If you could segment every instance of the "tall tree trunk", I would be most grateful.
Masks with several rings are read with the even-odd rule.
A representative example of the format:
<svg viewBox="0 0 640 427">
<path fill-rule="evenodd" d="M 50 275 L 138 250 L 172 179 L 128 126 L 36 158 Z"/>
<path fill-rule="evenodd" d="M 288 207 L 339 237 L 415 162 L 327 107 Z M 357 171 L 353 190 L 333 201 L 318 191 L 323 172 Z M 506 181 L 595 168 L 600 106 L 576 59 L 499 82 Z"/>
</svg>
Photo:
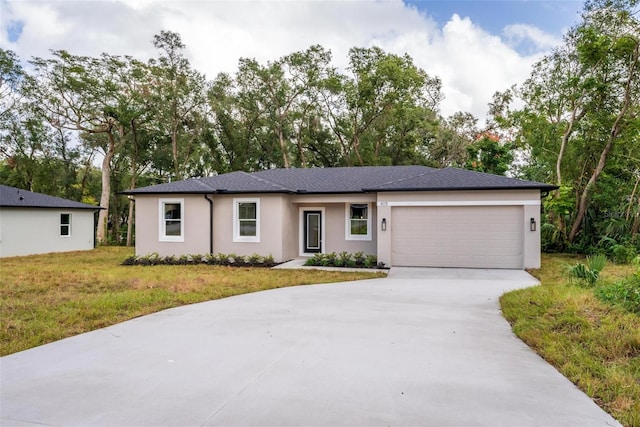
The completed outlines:
<svg viewBox="0 0 640 427">
<path fill-rule="evenodd" d="M 596 183 L 605 166 L 609 154 L 612 148 L 615 136 L 611 135 L 608 141 L 600 156 L 599 161 L 591 176 L 580 197 L 578 207 L 578 211 L 571 230 L 568 237 L 569 241 L 573 242 L 575 239 L 582 226 L 582 222 L 586 214 L 589 200 L 589 194 L 592 188 Z"/>
<path fill-rule="evenodd" d="M 574 128 L 574 124 L 582 118 L 586 114 L 586 110 L 583 110 L 576 118 L 576 111 L 577 107 L 574 107 L 572 111 L 570 120 L 564 132 L 561 140 L 561 144 L 556 163 L 556 173 L 558 189 L 555 192 L 556 197 L 560 197 L 560 187 L 562 184 L 562 173 L 561 169 L 564 156 L 568 142 Z M 556 223 L 557 230 L 561 232 L 564 238 L 566 235 L 566 225 L 564 215 L 555 215 L 551 214 L 549 218 L 552 221 Z"/>
<path fill-rule="evenodd" d="M 85 195 L 88 184 L 90 172 L 91 172 L 93 155 L 94 157 L 95 147 L 91 152 L 91 153 L 86 159 L 84 166 L 83 175 L 82 174 L 80 193 L 81 191 L 81 197 L 84 197 Z"/>
<path fill-rule="evenodd" d="M 283 160 L 283 164 L 286 169 L 290 168 L 290 163 L 288 157 L 287 149 L 283 131 L 281 126 L 279 126 L 277 131 L 279 143 L 281 148 Z"/>
<path fill-rule="evenodd" d="M 577 116 L 576 113 L 577 107 L 572 110 L 572 111 L 570 120 L 563 134 L 560 148 L 557 159 L 556 166 L 557 185 L 560 186 L 562 185 L 562 175 L 561 168 L 563 159 L 567 144 L 570 137 L 573 132 L 574 124 L 583 118 L 586 114 L 586 110 L 581 111 Z M 557 191 L 559 192 L 559 188 Z"/>
<path fill-rule="evenodd" d="M 174 181 L 180 180 L 179 175 L 178 150 L 177 135 L 177 130 L 175 126 L 172 129 L 171 139 L 172 143 L 172 154 Z"/>
<path fill-rule="evenodd" d="M 362 167 L 364 164 L 364 162 L 362 157 L 359 151 L 359 135 L 356 133 L 353 138 L 353 149 L 355 153 L 359 163 Z"/>
<path fill-rule="evenodd" d="M 636 181 L 629 200 L 629 204 L 626 211 L 625 216 L 625 220 L 629 220 L 630 218 L 631 210 L 634 203 L 636 192 L 640 183 L 640 173 L 637 177 Z M 638 200 L 640 204 L 640 196 Z"/>
<path fill-rule="evenodd" d="M 297 133 L 297 139 L 296 143 L 298 154 L 299 162 L 298 166 L 302 168 L 306 168 L 306 158 L 303 144 L 302 139 L 302 125 L 299 126 Z"/>
<path fill-rule="evenodd" d="M 568 238 L 570 242 L 573 242 L 581 228 L 586 212 L 588 205 L 590 191 L 597 181 L 605 166 L 615 140 L 622 129 L 624 119 L 631 104 L 632 83 L 636 77 L 635 75 L 638 64 L 638 59 L 640 55 L 640 44 L 637 44 L 631 58 L 627 78 L 624 89 L 623 100 L 620 110 L 611 128 L 607 142 L 601 154 L 597 165 L 580 198 L 577 214 Z"/>
<path fill-rule="evenodd" d="M 135 204 L 134 199 L 131 198 L 127 201 L 129 201 L 129 207 L 127 225 L 127 231 L 126 246 L 131 247 L 132 245 L 132 240 L 134 220 L 134 216 L 135 212 L 134 208 Z M 131 187 L 134 188 L 136 187 Z"/>
<path fill-rule="evenodd" d="M 131 161 L 131 173 L 130 190 L 135 189 L 137 176 L 137 160 L 138 156 L 137 135 L 136 131 L 135 120 L 131 120 L 132 139 L 134 151 L 134 154 Z M 127 221 L 127 229 L 126 246 L 128 247 L 132 246 L 133 224 L 134 226 L 135 201 L 130 195 L 128 200 L 129 206 Z"/>
<path fill-rule="evenodd" d="M 110 182 L 111 176 L 111 162 L 115 154 L 115 138 L 110 131 L 107 135 L 109 139 L 108 147 L 102 162 L 102 170 L 101 181 L 102 185 L 100 205 L 103 209 L 99 211 L 98 220 L 97 237 L 98 243 L 104 243 L 107 229 L 107 222 L 109 211 L 111 188 Z"/>
<path fill-rule="evenodd" d="M 631 231 L 632 237 L 640 231 L 640 196 L 638 199 L 638 207 L 632 227 Z"/>
</svg>

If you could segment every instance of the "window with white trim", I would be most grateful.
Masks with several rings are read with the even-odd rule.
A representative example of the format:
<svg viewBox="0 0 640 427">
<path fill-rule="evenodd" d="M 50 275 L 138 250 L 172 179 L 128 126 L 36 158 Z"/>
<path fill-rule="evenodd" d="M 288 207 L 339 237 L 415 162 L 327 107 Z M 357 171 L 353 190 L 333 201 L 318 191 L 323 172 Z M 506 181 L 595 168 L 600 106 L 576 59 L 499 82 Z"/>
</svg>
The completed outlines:
<svg viewBox="0 0 640 427">
<path fill-rule="evenodd" d="M 60 236 L 66 237 L 71 236 L 71 214 L 69 213 L 61 213 L 60 216 Z"/>
<path fill-rule="evenodd" d="M 371 203 L 358 204 L 348 203 L 346 206 L 346 213 L 345 236 L 347 240 L 371 240 Z"/>
<path fill-rule="evenodd" d="M 184 199 L 159 199 L 159 241 L 168 242 L 184 242 Z"/>
<path fill-rule="evenodd" d="M 234 222 L 233 226 L 234 230 L 233 242 L 260 242 L 260 199 L 238 198 L 233 199 L 233 206 Z"/>
</svg>

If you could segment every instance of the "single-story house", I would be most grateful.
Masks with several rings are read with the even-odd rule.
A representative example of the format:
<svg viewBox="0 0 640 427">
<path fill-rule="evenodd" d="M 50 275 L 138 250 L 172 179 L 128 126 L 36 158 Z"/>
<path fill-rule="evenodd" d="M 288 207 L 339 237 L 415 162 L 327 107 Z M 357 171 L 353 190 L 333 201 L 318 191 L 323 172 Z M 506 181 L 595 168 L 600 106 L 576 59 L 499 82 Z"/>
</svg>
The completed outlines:
<svg viewBox="0 0 640 427">
<path fill-rule="evenodd" d="M 421 166 L 379 166 L 296 169 L 274 169 L 251 173 L 237 172 L 140 188 L 124 192 L 136 198 L 136 255 L 156 253 L 162 256 L 189 254 L 223 253 L 272 255 L 277 262 L 319 253 L 341 252 L 373 254 L 387 266 L 419 266 L 522 269 L 540 267 L 540 212 L 541 194 L 557 188 L 551 185 L 453 168 L 437 169 Z"/>
<path fill-rule="evenodd" d="M 63 252 L 94 249 L 95 245 L 95 231 L 94 214 L 100 207 L 20 189 L 0 184 L 0 257 L 6 257 L 56 252 Z"/>
</svg>

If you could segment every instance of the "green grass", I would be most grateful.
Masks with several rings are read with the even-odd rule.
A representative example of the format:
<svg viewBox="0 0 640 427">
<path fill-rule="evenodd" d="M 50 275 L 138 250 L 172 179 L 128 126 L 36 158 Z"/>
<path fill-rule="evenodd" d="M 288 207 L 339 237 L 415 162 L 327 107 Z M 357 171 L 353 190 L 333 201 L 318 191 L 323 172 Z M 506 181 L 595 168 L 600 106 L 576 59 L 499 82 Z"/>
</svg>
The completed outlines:
<svg viewBox="0 0 640 427">
<path fill-rule="evenodd" d="M 378 277 L 384 275 L 368 272 L 334 272 L 311 270 L 272 270 L 261 268 L 249 268 L 218 267 L 203 265 L 175 266 L 120 266 L 121 261 L 134 253 L 131 249 L 120 247 L 101 247 L 90 251 L 0 259 L 0 355 L 6 355 L 168 308 L 257 291 L 291 286 L 344 281 Z"/>
<path fill-rule="evenodd" d="M 586 288 L 569 284 L 570 280 L 564 273 L 567 266 L 585 261 L 581 258 L 565 255 L 544 255 L 541 269 L 530 272 L 541 280 L 541 286 L 510 292 L 501 297 L 502 311 L 518 336 L 593 399 L 599 405 L 627 427 L 640 427 L 640 316 L 616 304 L 610 305 L 596 298 L 593 291 L 601 286 L 618 282 L 631 276 L 637 267 L 629 265 L 607 265 L 600 274 L 600 278 L 595 288 Z"/>
</svg>

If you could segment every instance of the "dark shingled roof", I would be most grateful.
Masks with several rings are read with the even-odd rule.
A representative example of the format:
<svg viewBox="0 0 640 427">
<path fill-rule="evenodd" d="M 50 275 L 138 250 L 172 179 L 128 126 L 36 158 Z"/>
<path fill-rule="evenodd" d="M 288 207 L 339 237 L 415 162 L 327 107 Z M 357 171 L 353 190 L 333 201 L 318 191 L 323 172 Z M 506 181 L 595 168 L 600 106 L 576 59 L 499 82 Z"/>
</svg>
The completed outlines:
<svg viewBox="0 0 640 427">
<path fill-rule="evenodd" d="M 386 183 L 370 187 L 364 189 L 371 191 L 398 191 L 410 189 L 416 191 L 459 190 L 500 189 L 539 189 L 545 191 L 552 190 L 558 187 L 537 182 L 517 179 L 496 175 L 472 171 L 453 168 L 447 168 L 432 170 L 416 176 Z"/>
<path fill-rule="evenodd" d="M 162 184 L 125 191 L 124 194 L 163 194 L 172 193 L 176 194 L 245 193 L 298 193 L 321 194 L 352 193 L 386 191 L 431 191 L 513 189 L 538 189 L 544 191 L 554 190 L 555 186 L 537 182 L 529 181 L 453 168 L 437 169 L 421 166 L 367 166 L 361 167 L 317 168 L 297 169 L 273 169 L 251 173 L 235 172 L 221 175 Z"/>
<path fill-rule="evenodd" d="M 20 189 L 4 185 L 0 185 L 0 207 L 15 207 L 38 208 L 80 209 L 89 209 L 94 210 L 103 209 L 100 207 L 43 194 Z"/>
</svg>

